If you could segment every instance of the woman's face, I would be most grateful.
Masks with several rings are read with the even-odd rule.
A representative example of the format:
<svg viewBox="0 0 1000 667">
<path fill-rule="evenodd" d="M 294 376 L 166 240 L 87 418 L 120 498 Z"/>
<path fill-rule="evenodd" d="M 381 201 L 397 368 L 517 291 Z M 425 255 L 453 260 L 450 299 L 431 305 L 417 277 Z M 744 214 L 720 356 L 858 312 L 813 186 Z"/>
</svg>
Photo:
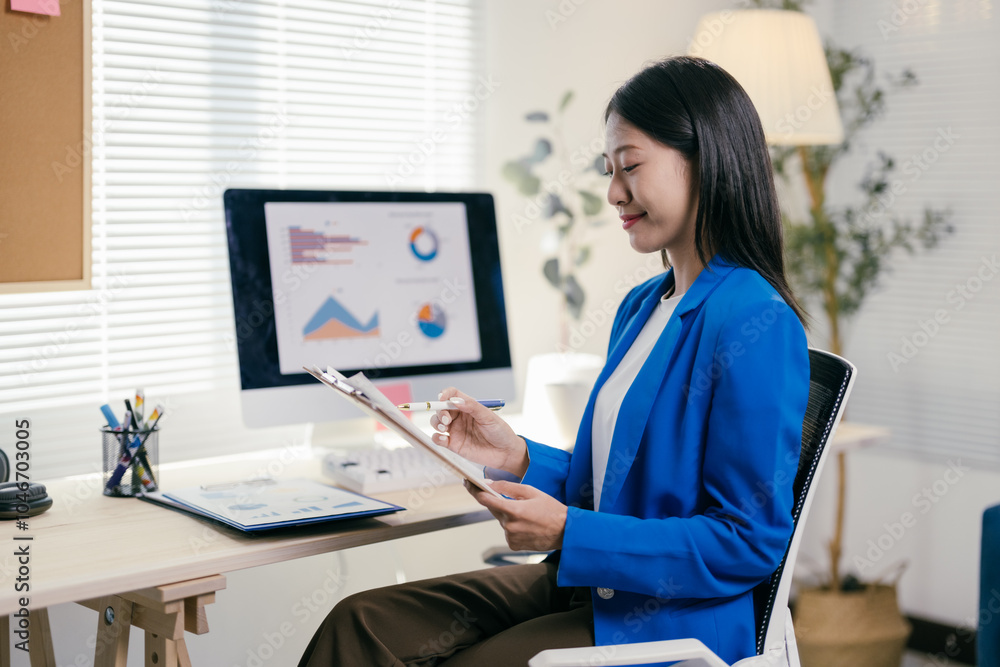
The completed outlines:
<svg viewBox="0 0 1000 667">
<path fill-rule="evenodd" d="M 694 253 L 694 232 L 698 200 L 696 194 L 692 194 L 690 166 L 680 152 L 656 141 L 613 112 L 607 120 L 605 135 L 606 139 L 605 168 L 610 177 L 607 199 L 618 210 L 623 229 L 628 233 L 631 245 L 637 252 L 648 253 L 664 249 L 672 257 Z"/>
</svg>

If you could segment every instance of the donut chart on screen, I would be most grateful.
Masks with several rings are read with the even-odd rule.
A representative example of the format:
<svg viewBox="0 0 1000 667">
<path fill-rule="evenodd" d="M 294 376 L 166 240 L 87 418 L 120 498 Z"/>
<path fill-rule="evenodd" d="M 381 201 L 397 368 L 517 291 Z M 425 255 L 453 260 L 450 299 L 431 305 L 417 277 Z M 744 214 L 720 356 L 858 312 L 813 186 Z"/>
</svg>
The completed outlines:
<svg viewBox="0 0 1000 667">
<path fill-rule="evenodd" d="M 437 338 L 441 336 L 445 333 L 447 323 L 447 319 L 443 310 L 435 304 L 427 303 L 422 306 L 417 315 L 417 321 L 421 332 L 429 338 Z"/>
<path fill-rule="evenodd" d="M 417 226 L 411 233 L 409 238 L 410 248 L 415 257 L 421 261 L 428 262 L 432 260 L 437 256 L 439 243 L 438 238 L 434 232 L 427 227 L 421 226 Z"/>
</svg>

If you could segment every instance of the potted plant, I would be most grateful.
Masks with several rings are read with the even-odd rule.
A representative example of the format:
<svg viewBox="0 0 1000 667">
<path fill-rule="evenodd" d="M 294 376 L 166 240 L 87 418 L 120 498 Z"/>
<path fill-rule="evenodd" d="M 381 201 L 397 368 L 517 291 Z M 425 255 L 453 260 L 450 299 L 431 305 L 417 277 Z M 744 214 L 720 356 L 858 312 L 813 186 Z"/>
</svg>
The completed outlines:
<svg viewBox="0 0 1000 667">
<path fill-rule="evenodd" d="M 911 252 L 935 247 L 944 235 L 953 232 L 949 211 L 926 206 L 919 220 L 908 219 L 894 210 L 891 203 L 905 185 L 894 177 L 897 164 L 893 157 L 879 150 L 858 184 L 862 196 L 856 204 L 832 205 L 826 198 L 827 177 L 836 161 L 850 152 L 859 133 L 884 114 L 888 92 L 917 85 L 917 77 L 908 69 L 896 77 L 877 78 L 874 63 L 858 51 L 840 48 L 828 42 L 825 52 L 844 127 L 844 143 L 828 146 L 773 147 L 772 159 L 776 175 L 789 185 L 795 178 L 808 192 L 808 213 L 804 220 L 784 212 L 786 264 L 790 280 L 804 304 L 820 311 L 829 336 L 828 349 L 838 355 L 844 352 L 843 324 L 855 315 L 889 269 L 892 256 L 900 250 Z M 846 488 L 844 451 L 837 453 L 838 484 L 834 534 L 829 544 L 829 575 L 818 587 L 801 590 L 796 606 L 796 628 L 803 664 L 814 666 L 899 664 L 910 628 L 897 609 L 894 585 L 861 582 L 855 575 L 843 576 L 840 569 Z M 756 0 L 757 7 L 802 11 L 803 0 L 782 0 L 778 3 Z"/>
<path fill-rule="evenodd" d="M 537 223 L 545 224 L 548 229 L 542 244 L 546 257 L 541 270 L 548 283 L 562 294 L 561 348 L 567 349 L 568 329 L 571 320 L 580 319 L 586 296 L 576 274 L 590 261 L 591 253 L 588 231 L 605 224 L 604 187 L 601 177 L 604 162 L 602 156 L 603 140 L 571 150 L 563 135 L 565 114 L 575 96 L 571 89 L 563 94 L 555 112 L 535 111 L 525 114 L 525 121 L 543 128 L 544 134 L 536 139 L 527 155 L 505 162 L 501 174 L 528 200 L 524 209 L 511 218 L 518 230 Z"/>
<path fill-rule="evenodd" d="M 548 284 L 560 293 L 559 339 L 556 353 L 535 355 L 529 361 L 524 403 L 526 421 L 535 424 L 541 439 L 571 447 L 590 390 L 604 361 L 596 355 L 579 353 L 570 335 L 571 324 L 580 319 L 587 298 L 577 275 L 591 260 L 591 231 L 605 224 L 603 138 L 597 138 L 585 145 L 572 147 L 566 142 L 563 131 L 567 111 L 575 96 L 570 89 L 562 95 L 554 113 L 535 111 L 525 114 L 525 120 L 540 130 L 528 153 L 504 163 L 501 174 L 526 198 L 525 207 L 511 217 L 518 232 L 534 224 L 546 225 L 541 247 L 545 256 L 540 270 Z"/>
</svg>

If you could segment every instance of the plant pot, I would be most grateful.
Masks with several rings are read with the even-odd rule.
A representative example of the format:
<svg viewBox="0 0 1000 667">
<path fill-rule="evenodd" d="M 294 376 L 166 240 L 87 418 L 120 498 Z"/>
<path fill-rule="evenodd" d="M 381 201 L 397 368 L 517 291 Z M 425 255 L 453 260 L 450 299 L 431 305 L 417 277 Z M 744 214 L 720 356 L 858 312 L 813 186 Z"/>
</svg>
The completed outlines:
<svg viewBox="0 0 1000 667">
<path fill-rule="evenodd" d="M 911 629 L 910 623 L 900 614 L 894 585 L 870 584 L 857 591 L 833 591 L 814 588 L 801 590 L 795 605 L 794 623 L 797 644 L 802 667 L 899 667 Z"/>
</svg>

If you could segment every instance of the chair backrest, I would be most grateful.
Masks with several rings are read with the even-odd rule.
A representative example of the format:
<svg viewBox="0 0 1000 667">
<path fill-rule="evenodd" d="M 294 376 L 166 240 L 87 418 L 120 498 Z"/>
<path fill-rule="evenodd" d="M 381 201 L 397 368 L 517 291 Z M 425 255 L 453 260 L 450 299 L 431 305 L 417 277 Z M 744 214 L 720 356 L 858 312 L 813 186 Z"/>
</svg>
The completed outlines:
<svg viewBox="0 0 1000 667">
<path fill-rule="evenodd" d="M 995 610 L 995 602 L 1000 602 L 1000 504 L 984 510 L 982 525 L 979 609 L 977 640 L 977 666 L 982 667 L 1000 667 L 1000 616 Z"/>
<path fill-rule="evenodd" d="M 757 654 L 784 644 L 784 622 L 793 572 L 806 518 L 814 495 L 815 485 L 829 450 L 827 446 L 833 435 L 841 417 L 855 379 L 856 368 L 843 358 L 821 350 L 809 349 L 810 387 L 807 407 L 802 430 L 802 445 L 797 472 L 793 484 L 794 503 L 793 512 L 794 530 L 784 557 L 771 577 L 757 586 L 754 593 L 757 628 Z"/>
</svg>

